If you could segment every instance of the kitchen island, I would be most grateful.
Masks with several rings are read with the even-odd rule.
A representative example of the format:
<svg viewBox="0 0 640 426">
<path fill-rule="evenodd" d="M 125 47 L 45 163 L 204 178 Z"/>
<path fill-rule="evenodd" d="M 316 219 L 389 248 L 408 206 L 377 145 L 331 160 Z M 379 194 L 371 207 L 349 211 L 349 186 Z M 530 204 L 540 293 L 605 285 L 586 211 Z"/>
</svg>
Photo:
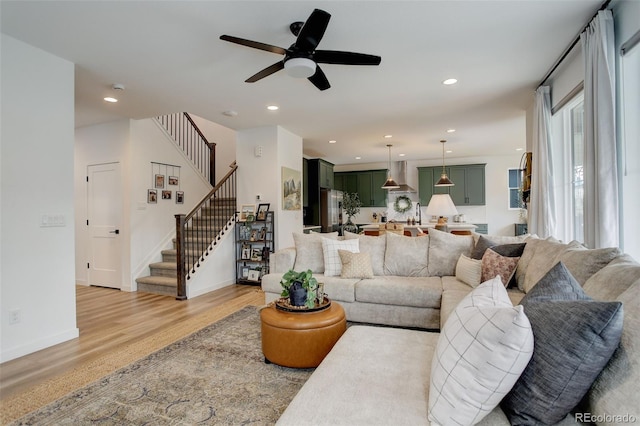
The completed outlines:
<svg viewBox="0 0 640 426">
<path fill-rule="evenodd" d="M 404 224 L 400 222 L 394 222 L 398 225 L 403 225 L 403 229 L 405 234 L 411 233 L 411 236 L 416 236 L 420 234 L 419 229 L 426 232 L 430 228 L 435 228 L 437 222 L 429 222 L 421 224 L 411 225 Z M 460 233 L 465 232 L 471 233 L 472 231 L 476 230 L 477 226 L 471 223 L 453 222 L 446 225 L 446 232 Z M 386 225 L 383 223 L 373 223 L 359 226 L 362 231 L 367 235 L 380 235 L 380 225 Z"/>
</svg>

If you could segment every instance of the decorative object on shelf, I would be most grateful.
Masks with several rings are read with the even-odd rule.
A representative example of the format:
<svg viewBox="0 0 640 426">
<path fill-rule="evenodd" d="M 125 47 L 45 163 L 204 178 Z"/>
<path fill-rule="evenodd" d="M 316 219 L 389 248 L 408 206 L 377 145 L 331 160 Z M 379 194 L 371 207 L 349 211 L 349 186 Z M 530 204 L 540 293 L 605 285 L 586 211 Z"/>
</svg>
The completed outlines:
<svg viewBox="0 0 640 426">
<path fill-rule="evenodd" d="M 391 144 L 387 144 L 388 149 L 389 153 L 388 158 L 388 176 L 386 181 L 381 188 L 384 189 L 390 190 L 392 189 L 396 189 L 400 188 L 400 187 L 391 176 L 391 149 L 392 145 Z"/>
<path fill-rule="evenodd" d="M 269 258 L 270 254 L 274 249 L 274 211 L 267 211 L 265 215 L 265 219 L 261 221 L 256 221 L 255 216 L 251 213 L 247 214 L 243 222 L 239 221 L 240 215 L 240 211 L 236 212 L 238 222 L 236 225 L 235 235 L 236 247 L 235 253 L 236 267 L 236 282 L 239 284 L 249 284 L 260 283 L 263 275 L 269 272 Z M 250 280 L 248 271 L 255 270 L 259 273 L 252 272 Z"/>
<path fill-rule="evenodd" d="M 435 228 L 439 230 L 445 231 L 447 225 L 446 216 L 453 216 L 459 214 L 453 202 L 448 194 L 433 194 L 426 211 L 427 215 L 438 216 L 438 221 Z"/>
<path fill-rule="evenodd" d="M 305 306 L 312 309 L 316 304 L 316 295 L 318 284 L 317 280 L 312 276 L 312 272 L 310 269 L 305 271 L 297 272 L 291 269 L 283 275 L 280 283 L 283 289 L 281 295 L 283 297 L 288 297 L 290 300 L 290 304 L 294 306 Z"/>
<path fill-rule="evenodd" d="M 412 202 L 410 198 L 405 195 L 401 195 L 396 197 L 394 204 L 394 210 L 399 213 L 404 213 L 408 211 L 412 208 Z"/>
<path fill-rule="evenodd" d="M 361 201 L 358 194 L 354 193 L 344 192 L 343 197 L 342 206 L 347 216 L 347 222 L 343 226 L 343 230 L 354 233 L 358 233 L 358 226 L 352 222 L 352 217 L 359 213 L 362 205 Z"/>
<path fill-rule="evenodd" d="M 446 142 L 446 140 L 441 140 L 442 146 L 442 158 L 443 162 L 442 169 L 442 173 L 440 178 L 436 184 L 433 186 L 438 187 L 444 187 L 453 186 L 455 185 L 448 177 L 445 170 L 445 159 L 444 161 L 445 151 L 444 145 Z"/>
<path fill-rule="evenodd" d="M 263 203 L 258 205 L 257 214 L 257 220 L 258 220 L 262 221 L 266 219 L 266 214 L 269 210 L 270 204 L 268 203 Z"/>
<path fill-rule="evenodd" d="M 240 216 L 239 221 L 243 222 L 248 221 L 253 222 L 255 219 L 255 205 L 251 204 L 243 204 L 241 207 L 240 212 Z"/>
<path fill-rule="evenodd" d="M 259 281 L 260 277 L 260 270 L 252 269 L 248 271 L 248 275 L 247 279 L 250 281 Z"/>
</svg>

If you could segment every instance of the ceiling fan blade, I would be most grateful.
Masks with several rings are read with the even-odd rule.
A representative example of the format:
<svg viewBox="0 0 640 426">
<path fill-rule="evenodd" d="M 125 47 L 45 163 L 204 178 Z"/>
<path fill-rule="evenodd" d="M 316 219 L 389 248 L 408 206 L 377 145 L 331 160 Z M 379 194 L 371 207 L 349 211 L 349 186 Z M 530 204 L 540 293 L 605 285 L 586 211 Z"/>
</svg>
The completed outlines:
<svg viewBox="0 0 640 426">
<path fill-rule="evenodd" d="M 254 41 L 227 35 L 222 35 L 219 39 L 226 41 L 257 49 L 283 55 L 287 53 L 286 49 L 276 46 Z"/>
<path fill-rule="evenodd" d="M 307 79 L 311 82 L 321 91 L 329 89 L 331 86 L 326 76 L 319 66 L 316 66 L 316 73 Z"/>
<path fill-rule="evenodd" d="M 268 67 L 262 70 L 245 80 L 245 82 L 251 83 L 255 82 L 272 74 L 283 69 L 284 67 L 284 61 L 279 61 Z"/>
<path fill-rule="evenodd" d="M 317 63 L 337 64 L 346 65 L 379 65 L 381 61 L 381 57 L 379 56 L 357 53 L 340 51 L 324 50 L 319 50 L 314 52 L 312 59 Z"/>
<path fill-rule="evenodd" d="M 295 45 L 298 50 L 310 52 L 314 50 L 322 39 L 331 17 L 329 13 L 319 9 L 315 9 L 311 14 L 304 24 L 298 35 Z"/>
</svg>

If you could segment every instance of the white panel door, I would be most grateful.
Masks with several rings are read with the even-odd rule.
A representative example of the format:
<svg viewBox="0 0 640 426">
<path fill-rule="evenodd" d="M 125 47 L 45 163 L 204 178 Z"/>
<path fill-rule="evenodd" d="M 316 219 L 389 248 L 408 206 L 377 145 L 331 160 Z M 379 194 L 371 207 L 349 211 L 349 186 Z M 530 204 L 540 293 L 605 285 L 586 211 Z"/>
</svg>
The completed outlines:
<svg viewBox="0 0 640 426">
<path fill-rule="evenodd" d="M 121 172 L 119 163 L 112 163 L 108 164 L 94 165 L 88 167 L 88 225 L 90 240 L 89 244 L 88 275 L 88 281 L 89 285 L 108 287 L 121 289 L 122 285 L 122 266 L 120 229 L 122 222 L 122 215 Z"/>
</svg>

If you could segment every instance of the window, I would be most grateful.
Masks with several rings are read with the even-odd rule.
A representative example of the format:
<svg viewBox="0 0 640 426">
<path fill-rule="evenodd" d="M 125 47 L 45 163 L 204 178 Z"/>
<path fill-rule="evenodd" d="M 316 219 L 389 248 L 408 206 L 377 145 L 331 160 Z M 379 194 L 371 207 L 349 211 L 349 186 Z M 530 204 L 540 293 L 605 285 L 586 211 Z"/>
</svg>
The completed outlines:
<svg viewBox="0 0 640 426">
<path fill-rule="evenodd" d="M 521 195 L 521 189 L 523 173 L 522 169 L 508 169 L 508 179 L 509 201 L 509 209 L 519 209 L 523 207 Z"/>
<path fill-rule="evenodd" d="M 584 110 L 583 93 L 580 93 L 552 116 L 553 145 L 552 150 L 553 179 L 556 192 L 555 196 L 558 239 L 566 241 L 576 240 L 584 243 L 584 210 L 583 206 L 584 190 L 584 147 L 583 130 Z"/>
</svg>

